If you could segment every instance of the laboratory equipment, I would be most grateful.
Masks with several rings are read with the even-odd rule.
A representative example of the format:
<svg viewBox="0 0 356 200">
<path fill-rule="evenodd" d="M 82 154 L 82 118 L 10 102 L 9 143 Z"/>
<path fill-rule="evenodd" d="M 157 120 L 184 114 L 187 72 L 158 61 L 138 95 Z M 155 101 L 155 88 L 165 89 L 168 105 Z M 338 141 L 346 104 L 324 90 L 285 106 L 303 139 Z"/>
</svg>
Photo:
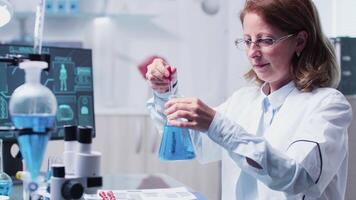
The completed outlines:
<svg viewBox="0 0 356 200">
<path fill-rule="evenodd" d="M 59 197 L 58 188 L 60 184 L 63 184 L 63 188 L 66 187 L 72 187 L 75 181 L 79 183 L 83 186 L 83 189 L 86 194 L 94 194 L 98 191 L 96 190 L 101 187 L 103 183 L 101 173 L 101 152 L 92 151 L 92 143 L 93 131 L 92 127 L 88 127 L 72 125 L 64 126 L 65 131 L 64 154 L 63 152 L 65 174 L 57 177 L 55 176 L 55 172 L 53 170 L 53 175 L 55 179 L 58 183 L 55 187 L 57 188 L 54 195 L 51 192 L 51 196 L 53 195 L 61 199 Z M 64 188 L 60 194 L 65 198 L 66 198 L 70 193 L 68 188 L 68 195 L 63 192 Z M 51 178 L 51 189 L 53 181 Z M 68 167 L 71 171 L 67 171 Z M 64 182 L 65 179 L 67 182 Z M 72 182 L 68 182 L 69 180 Z"/>
<path fill-rule="evenodd" d="M 340 65 L 341 69 L 341 79 L 337 89 L 343 93 L 344 95 L 348 95 L 352 96 L 356 95 L 356 80 L 355 82 L 356 74 L 356 66 L 355 68 L 356 62 L 356 38 L 354 37 L 335 37 L 337 38 L 332 38 L 331 40 L 335 48 L 335 50 L 337 61 Z"/>
<path fill-rule="evenodd" d="M 167 121 L 167 124 L 165 125 L 163 134 L 159 151 L 159 158 L 162 160 L 187 160 L 195 158 L 195 155 L 192 143 L 188 129 L 184 128 L 177 127 L 169 125 Z"/>
<path fill-rule="evenodd" d="M 0 141 L 0 195 L 5 196 L 10 196 L 12 189 L 12 185 L 13 185 L 11 177 L 3 171 L 3 157 L 2 146 L 3 142 L 1 138 Z"/>
<path fill-rule="evenodd" d="M 40 55 L 42 54 L 42 47 L 43 33 L 44 21 L 46 5 L 44 1 L 46 0 L 39 0 L 39 3 L 36 8 L 36 15 L 34 31 L 34 44 L 33 53 Z"/>
<path fill-rule="evenodd" d="M 87 184 L 85 184 L 85 194 L 96 194 L 98 187 L 102 187 L 101 164 L 101 152 L 92 151 L 92 128 L 88 127 L 78 126 L 78 138 L 77 149 L 75 157 L 75 171 L 74 176 L 78 178 L 83 178 Z"/>
<path fill-rule="evenodd" d="M 53 175 L 51 179 L 50 190 L 50 199 L 57 200 L 74 199 L 78 199 L 82 197 L 84 190 L 84 188 L 81 182 L 75 179 L 71 178 L 66 178 L 65 175 L 65 166 L 55 165 L 52 168 Z"/>
<path fill-rule="evenodd" d="M 79 0 L 69 0 L 69 12 L 74 13 L 78 13 L 79 11 Z"/>
<path fill-rule="evenodd" d="M 77 126 L 73 125 L 68 125 L 64 126 L 64 145 L 63 160 L 65 168 L 66 176 L 74 176 L 75 168 L 75 161 L 77 141 Z"/>
<path fill-rule="evenodd" d="M 194 150 L 189 131 L 187 128 L 183 128 L 170 125 L 167 120 L 166 124 L 164 127 L 162 138 L 159 151 L 159 158 L 162 160 L 187 160 L 195 158 Z M 171 66 L 168 66 L 168 71 L 170 72 L 170 76 L 168 78 L 170 81 L 169 92 L 170 94 L 169 99 L 174 98 L 178 98 L 172 92 L 172 84 L 173 86 Z M 178 119 L 181 120 L 186 120 L 184 119 Z"/>
<path fill-rule="evenodd" d="M 40 83 L 41 71 L 48 67 L 48 63 L 41 61 L 24 61 L 19 64 L 19 68 L 25 70 L 25 83 L 17 88 L 13 93 L 10 99 L 9 106 L 10 115 L 14 125 L 18 130 L 17 140 L 19 144 L 21 153 L 23 157 L 27 169 L 30 173 L 31 177 L 31 181 L 28 185 L 30 191 L 36 191 L 38 186 L 36 182 L 37 180 L 45 151 L 50 134 L 54 127 L 55 118 L 57 107 L 57 102 L 53 93 L 46 87 Z"/>
<path fill-rule="evenodd" d="M 43 61 L 38 61 L 24 60 L 19 63 L 19 68 L 25 70 L 25 83 L 15 89 L 10 98 L 9 106 L 9 110 L 13 124 L 18 129 L 17 140 L 19 144 L 21 153 L 28 171 L 30 172 L 31 180 L 26 187 L 28 187 L 30 191 L 35 193 L 38 187 L 37 181 L 45 150 L 50 136 L 50 132 L 53 130 L 57 108 L 57 102 L 53 93 L 40 82 L 42 69 L 48 69 L 48 63 Z M 40 0 L 39 4 L 36 11 L 35 29 L 34 30 L 35 40 L 33 49 L 35 54 L 41 56 L 42 50 L 42 38 L 45 8 L 44 0 Z"/>
<path fill-rule="evenodd" d="M 24 186 L 28 186 L 31 181 L 31 176 L 29 172 L 27 171 L 18 171 L 15 176 L 17 180 L 21 180 L 22 181 L 22 185 Z M 22 199 L 25 200 L 30 199 L 31 194 L 32 192 L 30 191 L 30 187 L 22 187 L 23 191 L 22 192 Z"/>
<path fill-rule="evenodd" d="M 44 60 L 50 63 L 48 68 L 41 73 L 41 83 L 44 84 L 55 94 L 58 104 L 56 120 L 56 129 L 52 131 L 50 140 L 63 140 L 64 136 L 64 130 L 63 126 L 73 124 L 85 126 L 91 126 L 93 129 L 93 136 L 95 136 L 94 104 L 92 66 L 92 51 L 89 49 L 52 47 L 42 47 L 42 52 L 51 56 L 45 57 L 41 53 L 42 58 L 40 59 L 33 55 L 28 54 L 33 52 L 33 47 L 24 45 L 14 45 L 0 44 L 0 55 L 15 55 L 4 58 L 0 58 L 1 63 L 5 62 L 9 64 L 0 64 L 0 100 L 0 138 L 4 140 L 4 169 L 10 176 L 14 177 L 16 172 L 22 170 L 22 161 L 21 156 L 10 153 L 10 149 L 14 146 L 17 140 L 13 122 L 11 120 L 8 108 L 9 100 L 11 95 L 16 88 L 24 82 L 24 71 L 18 68 L 18 63 L 24 60 Z M 60 70 L 63 63 L 65 65 L 67 76 L 66 80 L 61 80 L 67 82 L 67 91 L 60 91 Z M 78 79 L 85 79 L 85 82 L 77 82 Z M 63 113 L 73 113 L 69 115 L 63 115 Z M 81 112 L 85 107 L 86 113 Z"/>
<path fill-rule="evenodd" d="M 6 0 L 0 0 L 0 27 L 1 27 L 5 25 L 11 20 L 13 13 L 13 8 L 11 4 Z"/>
<path fill-rule="evenodd" d="M 67 9 L 67 1 L 65 0 L 57 0 L 57 12 L 61 13 L 65 13 Z"/>
<path fill-rule="evenodd" d="M 47 13 L 50 13 L 54 11 L 54 9 L 53 0 L 45 0 L 45 5 L 46 9 L 45 7 Z"/>
</svg>

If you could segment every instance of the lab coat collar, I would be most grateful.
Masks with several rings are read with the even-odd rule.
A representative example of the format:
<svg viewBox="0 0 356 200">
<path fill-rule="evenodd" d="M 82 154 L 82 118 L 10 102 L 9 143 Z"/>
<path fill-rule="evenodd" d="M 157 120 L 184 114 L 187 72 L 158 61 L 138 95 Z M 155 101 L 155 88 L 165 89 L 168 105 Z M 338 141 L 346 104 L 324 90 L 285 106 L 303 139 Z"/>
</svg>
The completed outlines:
<svg viewBox="0 0 356 200">
<path fill-rule="evenodd" d="M 261 93 L 263 98 L 262 105 L 262 109 L 266 112 L 270 104 L 273 110 L 275 110 L 279 109 L 279 107 L 281 107 L 287 97 L 294 88 L 295 90 L 295 83 L 292 81 L 290 82 L 279 89 L 267 95 L 263 92 L 264 87 L 268 87 L 268 83 L 266 81 L 261 87 Z"/>
</svg>

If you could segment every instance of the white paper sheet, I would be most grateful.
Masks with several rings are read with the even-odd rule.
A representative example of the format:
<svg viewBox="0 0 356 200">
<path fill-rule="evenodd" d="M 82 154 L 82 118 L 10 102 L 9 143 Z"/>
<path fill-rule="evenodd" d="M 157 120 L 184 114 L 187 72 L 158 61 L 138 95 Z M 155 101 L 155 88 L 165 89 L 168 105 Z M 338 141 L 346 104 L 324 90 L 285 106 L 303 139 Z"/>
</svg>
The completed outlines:
<svg viewBox="0 0 356 200">
<path fill-rule="evenodd" d="M 99 190 L 97 194 L 102 200 L 196 200 L 197 198 L 190 192 L 184 187 L 179 187 L 175 188 L 155 189 L 133 190 Z"/>
</svg>

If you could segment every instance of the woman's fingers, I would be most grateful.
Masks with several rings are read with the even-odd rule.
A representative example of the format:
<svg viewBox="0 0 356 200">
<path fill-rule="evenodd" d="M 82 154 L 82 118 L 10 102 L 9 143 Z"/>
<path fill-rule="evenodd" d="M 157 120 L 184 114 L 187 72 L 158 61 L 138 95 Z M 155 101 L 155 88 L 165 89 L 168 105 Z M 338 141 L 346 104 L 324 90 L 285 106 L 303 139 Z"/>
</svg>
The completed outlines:
<svg viewBox="0 0 356 200">
<path fill-rule="evenodd" d="M 174 120 L 170 120 L 168 121 L 170 125 L 178 127 L 193 129 L 198 129 L 199 131 L 199 128 L 197 128 L 198 123 L 195 121 L 188 121 Z"/>
<path fill-rule="evenodd" d="M 179 110 L 191 111 L 191 107 L 189 106 L 192 104 L 188 101 L 184 102 L 182 101 L 180 102 L 175 100 L 177 99 L 171 99 L 173 100 L 169 100 L 165 105 L 165 113 L 167 116 Z"/>
<path fill-rule="evenodd" d="M 151 79 L 148 81 L 153 84 L 162 85 L 168 85 L 169 84 L 169 80 L 159 80 L 155 78 Z"/>
<path fill-rule="evenodd" d="M 147 66 L 147 72 L 145 76 L 149 83 L 152 89 L 161 93 L 161 92 L 165 92 L 168 90 L 170 82 L 171 82 L 170 78 L 176 79 L 176 68 L 168 65 L 169 64 L 165 63 L 163 59 L 157 58 L 156 57 L 151 64 Z M 171 75 L 172 72 L 172 77 Z"/>
<path fill-rule="evenodd" d="M 196 98 L 178 98 L 170 100 L 166 103 L 165 108 L 166 106 L 165 112 L 167 119 L 169 123 L 175 126 L 194 129 L 199 130 L 206 131 L 209 127 L 215 115 L 215 111 L 200 100 Z"/>
<path fill-rule="evenodd" d="M 179 111 L 175 111 L 175 112 L 168 115 L 167 114 L 167 119 L 169 120 L 184 119 L 188 121 L 195 121 L 198 117 L 199 116 L 195 113 L 185 110 L 177 110 Z"/>
<path fill-rule="evenodd" d="M 165 76 L 164 71 L 163 73 L 157 69 L 152 69 L 148 71 L 147 70 L 146 77 L 147 79 L 151 81 L 152 80 L 162 81 L 166 79 Z"/>
<path fill-rule="evenodd" d="M 181 98 L 176 98 L 170 99 L 170 100 L 166 102 L 165 107 L 166 108 L 168 108 L 173 105 L 181 103 L 182 104 L 191 104 L 196 101 L 197 98 L 191 98 L 183 97 L 179 97 Z"/>
<path fill-rule="evenodd" d="M 148 64 L 146 76 L 148 78 L 155 78 L 159 80 L 163 80 L 168 78 L 170 75 L 170 73 L 167 68 L 168 68 L 169 64 L 168 66 L 162 59 L 158 58 L 156 58 L 149 66 Z M 175 69 L 171 69 L 173 74 L 173 70 L 174 70 L 175 73 Z"/>
<path fill-rule="evenodd" d="M 197 98 L 193 97 L 194 98 L 174 98 L 165 103 L 166 114 L 169 114 L 175 111 L 180 109 L 183 110 L 189 110 L 194 112 L 198 110 L 202 105 L 201 106 L 202 102 Z"/>
</svg>

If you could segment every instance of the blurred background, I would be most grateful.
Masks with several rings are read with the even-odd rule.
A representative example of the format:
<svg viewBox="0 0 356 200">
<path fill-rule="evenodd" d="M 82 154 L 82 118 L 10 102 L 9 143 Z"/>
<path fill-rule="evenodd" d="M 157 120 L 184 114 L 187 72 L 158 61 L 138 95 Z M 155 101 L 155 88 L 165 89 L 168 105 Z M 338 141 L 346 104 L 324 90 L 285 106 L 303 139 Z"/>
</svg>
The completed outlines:
<svg viewBox="0 0 356 200">
<path fill-rule="evenodd" d="M 179 91 L 185 96 L 195 96 L 200 98 L 211 106 L 217 106 L 235 90 L 247 84 L 241 76 L 250 68 L 244 52 L 235 48 L 234 40 L 242 35 L 239 13 L 246 0 L 101 0 L 47 0 L 43 38 L 44 45 L 55 46 L 88 48 L 93 50 L 93 68 L 95 104 L 96 137 L 93 148 L 103 153 L 103 172 L 107 174 L 148 173 L 163 173 L 171 176 L 197 191 L 202 193 L 212 200 L 218 200 L 220 196 L 220 163 L 201 165 L 196 160 L 183 162 L 163 162 L 158 160 L 158 150 L 160 142 L 160 136 L 155 129 L 145 107 L 146 101 L 151 97 L 152 93 L 137 67 L 148 57 L 156 55 L 161 56 L 178 69 Z M 352 104 L 356 106 L 353 96 L 356 92 L 354 74 L 356 67 L 352 55 L 356 54 L 356 46 L 350 45 L 356 35 L 356 13 L 352 11 L 356 6 L 356 0 L 314 0 L 318 8 L 324 32 L 333 40 L 338 48 L 339 61 L 343 68 L 342 90 Z M 0 43 L 23 44 L 33 45 L 33 30 L 35 18 L 35 8 L 39 1 L 9 0 L 14 8 L 14 17 L 10 23 L 0 29 Z M 356 192 L 350 189 L 356 187 L 356 153 L 356 138 L 354 134 L 356 127 L 354 122 L 349 133 L 350 156 L 347 200 L 356 196 Z M 50 141 L 47 155 L 61 154 L 63 150 L 63 141 Z M 342 45 L 345 37 L 351 38 L 347 44 Z"/>
</svg>

